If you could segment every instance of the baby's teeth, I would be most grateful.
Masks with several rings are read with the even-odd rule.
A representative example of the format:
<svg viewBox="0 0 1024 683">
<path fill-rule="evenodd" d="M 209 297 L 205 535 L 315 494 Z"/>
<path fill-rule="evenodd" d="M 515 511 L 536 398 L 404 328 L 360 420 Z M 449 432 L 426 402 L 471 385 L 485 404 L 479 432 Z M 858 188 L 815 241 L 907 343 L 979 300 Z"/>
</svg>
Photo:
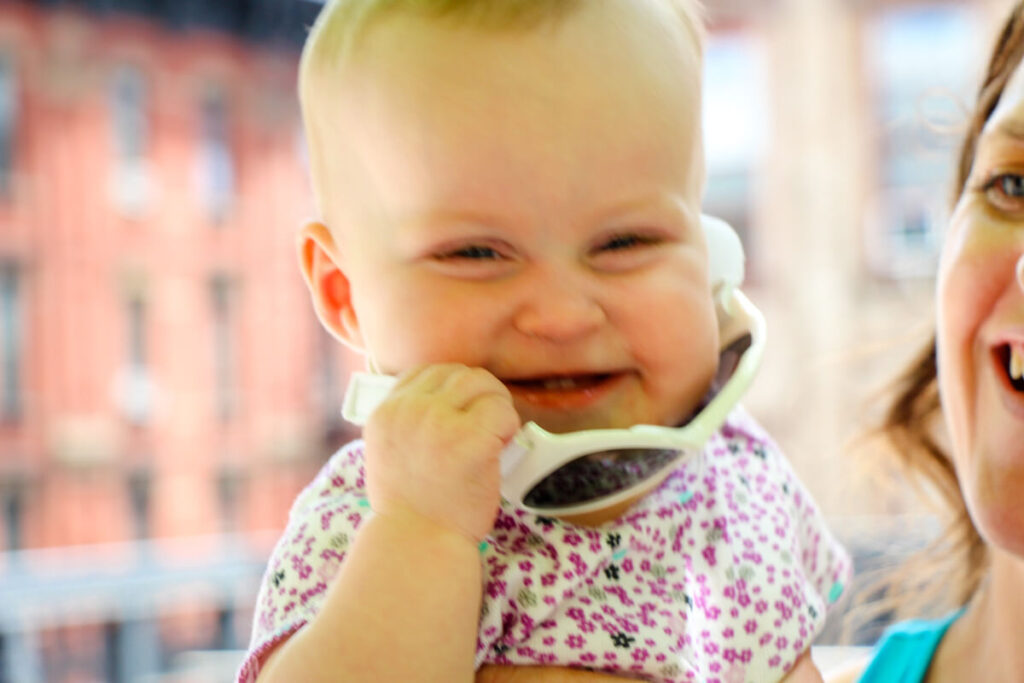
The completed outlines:
<svg viewBox="0 0 1024 683">
<path fill-rule="evenodd" d="M 575 385 L 575 381 L 570 378 L 556 378 L 554 379 L 550 379 L 545 381 L 544 385 L 546 389 L 554 390 L 563 389 L 572 389 Z"/>
<path fill-rule="evenodd" d="M 1017 344 L 1011 344 L 1010 373 L 1011 379 L 1017 380 L 1024 377 L 1024 346 Z"/>
</svg>

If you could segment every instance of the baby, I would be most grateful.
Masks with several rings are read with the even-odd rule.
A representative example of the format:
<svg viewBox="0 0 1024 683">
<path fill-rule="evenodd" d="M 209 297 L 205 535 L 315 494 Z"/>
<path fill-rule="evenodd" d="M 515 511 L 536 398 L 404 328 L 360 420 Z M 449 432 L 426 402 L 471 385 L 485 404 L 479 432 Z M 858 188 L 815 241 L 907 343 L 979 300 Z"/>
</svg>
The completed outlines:
<svg viewBox="0 0 1024 683">
<path fill-rule="evenodd" d="M 683 423 L 704 405 L 718 373 L 721 341 L 700 209 L 704 178 L 700 119 L 702 30 L 694 0 L 336 0 L 325 7 L 307 42 L 300 71 L 300 89 L 321 222 L 305 225 L 300 238 L 300 262 L 319 318 L 334 337 L 366 353 L 375 371 L 400 378 L 364 426 L 364 439 L 343 447 L 297 500 L 262 584 L 249 654 L 239 673 L 239 681 L 465 681 L 518 669 L 516 680 L 621 677 L 661 681 L 736 681 L 817 680 L 807 652 L 849 572 L 849 561 L 772 440 L 740 409 L 733 410 L 695 458 L 684 459 L 657 487 L 602 508 L 554 518 L 500 498 L 500 455 L 525 422 L 555 433 Z"/>
</svg>

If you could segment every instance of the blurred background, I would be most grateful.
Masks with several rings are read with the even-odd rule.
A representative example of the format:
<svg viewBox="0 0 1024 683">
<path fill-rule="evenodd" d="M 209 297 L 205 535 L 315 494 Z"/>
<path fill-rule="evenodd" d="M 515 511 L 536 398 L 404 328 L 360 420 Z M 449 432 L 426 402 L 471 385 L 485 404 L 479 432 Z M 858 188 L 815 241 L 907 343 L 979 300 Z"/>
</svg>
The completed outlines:
<svg viewBox="0 0 1024 683">
<path fill-rule="evenodd" d="M 295 266 L 294 231 L 313 212 L 294 85 L 300 42 L 321 5 L 311 0 L 0 0 L 0 683 L 228 681 L 247 642 L 255 594 L 267 558 L 296 494 L 352 431 L 337 414 L 348 372 L 363 365 L 319 330 Z M 709 176 L 706 210 L 730 220 L 742 233 L 749 259 L 747 292 L 768 316 L 769 336 L 765 362 L 747 404 L 777 438 L 862 567 L 901 554 L 934 531 L 936 520 L 899 485 L 899 473 L 875 462 L 875 450 L 849 444 L 873 413 L 873 394 L 927 336 L 937 249 L 943 234 L 953 149 L 998 23 L 1011 4 L 1006 0 L 927 2 L 868 0 L 707 0 L 711 34 L 707 51 L 705 113 Z"/>
</svg>

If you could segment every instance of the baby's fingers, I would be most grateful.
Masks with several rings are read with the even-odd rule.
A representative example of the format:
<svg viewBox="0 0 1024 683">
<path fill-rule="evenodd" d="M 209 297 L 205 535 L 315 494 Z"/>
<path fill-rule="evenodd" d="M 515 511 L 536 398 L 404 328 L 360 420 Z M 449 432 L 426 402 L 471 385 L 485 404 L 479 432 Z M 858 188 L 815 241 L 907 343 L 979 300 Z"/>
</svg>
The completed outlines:
<svg viewBox="0 0 1024 683">
<path fill-rule="evenodd" d="M 458 366 L 447 377 L 441 387 L 437 390 L 436 395 L 454 408 L 463 412 L 476 429 L 494 436 L 504 443 L 511 439 L 520 426 L 520 419 L 515 410 L 510 390 L 487 369 Z"/>
<path fill-rule="evenodd" d="M 521 421 L 514 407 L 510 395 L 507 390 L 502 393 L 493 392 L 479 394 L 471 399 L 464 409 L 467 415 L 480 430 L 492 435 L 505 443 L 511 440 L 521 425 Z"/>
<path fill-rule="evenodd" d="M 451 363 L 421 366 L 403 373 L 393 389 L 393 393 L 428 397 L 458 410 L 465 410 L 472 401 L 484 394 L 494 393 L 510 397 L 509 391 L 493 374 L 481 368 Z"/>
<path fill-rule="evenodd" d="M 452 374 L 467 369 L 465 365 L 453 364 L 431 364 L 417 367 L 406 371 L 399 375 L 393 391 L 411 392 L 421 394 L 433 394 L 439 391 L 448 380 Z"/>
<path fill-rule="evenodd" d="M 461 410 L 468 410 L 471 403 L 484 395 L 495 394 L 506 397 L 511 400 L 510 392 L 493 374 L 483 368 L 458 365 L 437 366 L 448 370 L 443 382 L 436 390 L 437 396 Z"/>
</svg>

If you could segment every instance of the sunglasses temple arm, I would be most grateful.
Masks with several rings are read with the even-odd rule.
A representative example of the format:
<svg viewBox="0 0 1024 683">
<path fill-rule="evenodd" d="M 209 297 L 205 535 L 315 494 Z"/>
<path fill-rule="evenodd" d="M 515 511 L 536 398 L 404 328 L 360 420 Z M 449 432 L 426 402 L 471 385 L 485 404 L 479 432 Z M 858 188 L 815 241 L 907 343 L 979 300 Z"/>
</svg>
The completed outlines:
<svg viewBox="0 0 1024 683">
<path fill-rule="evenodd" d="M 355 425 L 360 426 L 364 425 L 378 405 L 385 399 L 396 382 L 396 378 L 386 375 L 361 372 L 353 372 L 350 380 L 341 411 L 344 419 Z"/>
<path fill-rule="evenodd" d="M 520 438 L 520 434 L 517 434 L 505 447 L 502 451 L 500 457 L 500 473 L 503 481 L 508 477 L 509 473 L 515 469 L 526 455 L 528 451 L 528 446 L 523 443 Z"/>
<path fill-rule="evenodd" d="M 764 317 L 748 298 L 739 289 L 731 289 L 728 312 L 732 318 L 745 319 L 752 338 L 752 344 L 743 354 L 731 377 L 705 408 L 695 422 L 698 430 L 697 437 L 702 443 L 723 424 L 728 414 L 739 402 L 749 387 L 762 361 L 765 342 L 765 324 Z"/>
</svg>

